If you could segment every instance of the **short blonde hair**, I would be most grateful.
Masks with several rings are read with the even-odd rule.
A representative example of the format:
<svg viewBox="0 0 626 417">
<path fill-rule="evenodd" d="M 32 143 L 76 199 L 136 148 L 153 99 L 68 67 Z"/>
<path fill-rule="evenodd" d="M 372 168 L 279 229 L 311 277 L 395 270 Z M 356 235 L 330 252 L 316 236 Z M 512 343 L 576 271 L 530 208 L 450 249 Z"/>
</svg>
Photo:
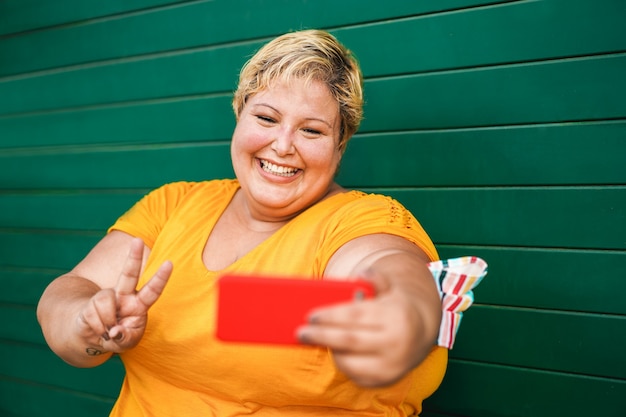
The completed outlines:
<svg viewBox="0 0 626 417">
<path fill-rule="evenodd" d="M 338 150 L 344 151 L 348 141 L 358 128 L 363 116 L 363 84 L 362 75 L 357 61 L 352 53 L 327 32 L 320 30 L 304 30 L 285 34 L 274 39 L 261 48 L 243 67 L 240 74 L 238 87 L 234 94 L 232 106 L 238 119 L 248 99 L 255 94 L 269 87 L 270 83 L 278 79 L 288 81 L 293 77 L 300 79 L 320 81 L 326 85 L 339 105 L 341 124 Z"/>
</svg>

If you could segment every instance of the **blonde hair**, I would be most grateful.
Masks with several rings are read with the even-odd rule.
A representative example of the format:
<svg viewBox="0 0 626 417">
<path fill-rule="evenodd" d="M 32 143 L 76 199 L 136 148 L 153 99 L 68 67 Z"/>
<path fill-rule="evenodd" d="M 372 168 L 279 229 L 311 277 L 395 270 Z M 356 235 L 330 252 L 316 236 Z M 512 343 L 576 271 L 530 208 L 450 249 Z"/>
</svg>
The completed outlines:
<svg viewBox="0 0 626 417">
<path fill-rule="evenodd" d="M 324 82 L 339 105 L 341 124 L 338 148 L 343 152 L 348 141 L 358 128 L 363 116 L 363 98 L 362 75 L 357 60 L 351 52 L 338 42 L 336 38 L 327 32 L 319 30 L 305 30 L 285 34 L 274 39 L 261 48 L 243 67 L 240 74 L 238 87 L 234 94 L 232 106 L 238 119 L 249 97 L 269 87 L 271 82 L 280 79 L 288 82 L 293 77 L 309 82 L 313 80 Z"/>
</svg>

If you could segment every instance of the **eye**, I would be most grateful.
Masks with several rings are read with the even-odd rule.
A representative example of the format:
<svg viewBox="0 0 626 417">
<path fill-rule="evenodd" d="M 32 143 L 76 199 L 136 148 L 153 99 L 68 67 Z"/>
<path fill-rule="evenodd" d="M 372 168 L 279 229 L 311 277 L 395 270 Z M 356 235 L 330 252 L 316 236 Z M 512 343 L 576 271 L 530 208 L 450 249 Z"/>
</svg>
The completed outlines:
<svg viewBox="0 0 626 417">
<path fill-rule="evenodd" d="M 318 130 L 310 128 L 303 128 L 302 130 L 307 137 L 317 137 L 323 134 L 322 133 L 322 132 Z"/>
<path fill-rule="evenodd" d="M 267 125 L 276 123 L 275 119 L 274 119 L 271 117 L 263 115 L 256 115 L 255 117 L 263 124 L 267 124 Z"/>
<path fill-rule="evenodd" d="M 302 129 L 307 133 L 308 133 L 316 135 L 320 135 L 321 133 L 320 131 L 313 129 Z"/>
</svg>

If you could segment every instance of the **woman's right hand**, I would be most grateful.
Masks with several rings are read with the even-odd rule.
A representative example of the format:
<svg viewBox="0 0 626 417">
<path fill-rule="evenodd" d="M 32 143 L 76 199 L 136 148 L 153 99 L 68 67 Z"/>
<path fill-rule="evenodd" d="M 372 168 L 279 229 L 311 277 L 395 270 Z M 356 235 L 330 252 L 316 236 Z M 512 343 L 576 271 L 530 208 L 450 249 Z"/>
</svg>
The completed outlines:
<svg viewBox="0 0 626 417">
<path fill-rule="evenodd" d="M 91 356 L 96 356 L 109 352 L 119 353 L 127 350 L 137 345 L 142 337 L 146 327 L 148 310 L 159 298 L 167 283 L 173 268 L 171 262 L 167 261 L 163 263 L 154 275 L 138 292 L 136 288 L 141 273 L 144 245 L 141 239 L 135 237 L 131 242 L 129 253 L 115 287 L 100 290 L 91 297 L 80 311 L 76 319 L 77 333 L 88 343 L 84 351 Z"/>
</svg>

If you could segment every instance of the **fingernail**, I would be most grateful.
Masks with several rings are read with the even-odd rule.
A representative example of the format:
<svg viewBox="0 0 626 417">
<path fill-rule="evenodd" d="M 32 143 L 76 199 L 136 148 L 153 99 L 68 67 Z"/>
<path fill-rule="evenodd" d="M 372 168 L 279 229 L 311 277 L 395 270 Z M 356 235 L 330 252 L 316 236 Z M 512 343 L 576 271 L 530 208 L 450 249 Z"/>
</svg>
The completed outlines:
<svg viewBox="0 0 626 417">
<path fill-rule="evenodd" d="M 298 333 L 297 337 L 300 343 L 305 344 L 309 344 L 310 342 L 310 338 L 308 334 L 304 331 L 302 331 Z"/>
</svg>

